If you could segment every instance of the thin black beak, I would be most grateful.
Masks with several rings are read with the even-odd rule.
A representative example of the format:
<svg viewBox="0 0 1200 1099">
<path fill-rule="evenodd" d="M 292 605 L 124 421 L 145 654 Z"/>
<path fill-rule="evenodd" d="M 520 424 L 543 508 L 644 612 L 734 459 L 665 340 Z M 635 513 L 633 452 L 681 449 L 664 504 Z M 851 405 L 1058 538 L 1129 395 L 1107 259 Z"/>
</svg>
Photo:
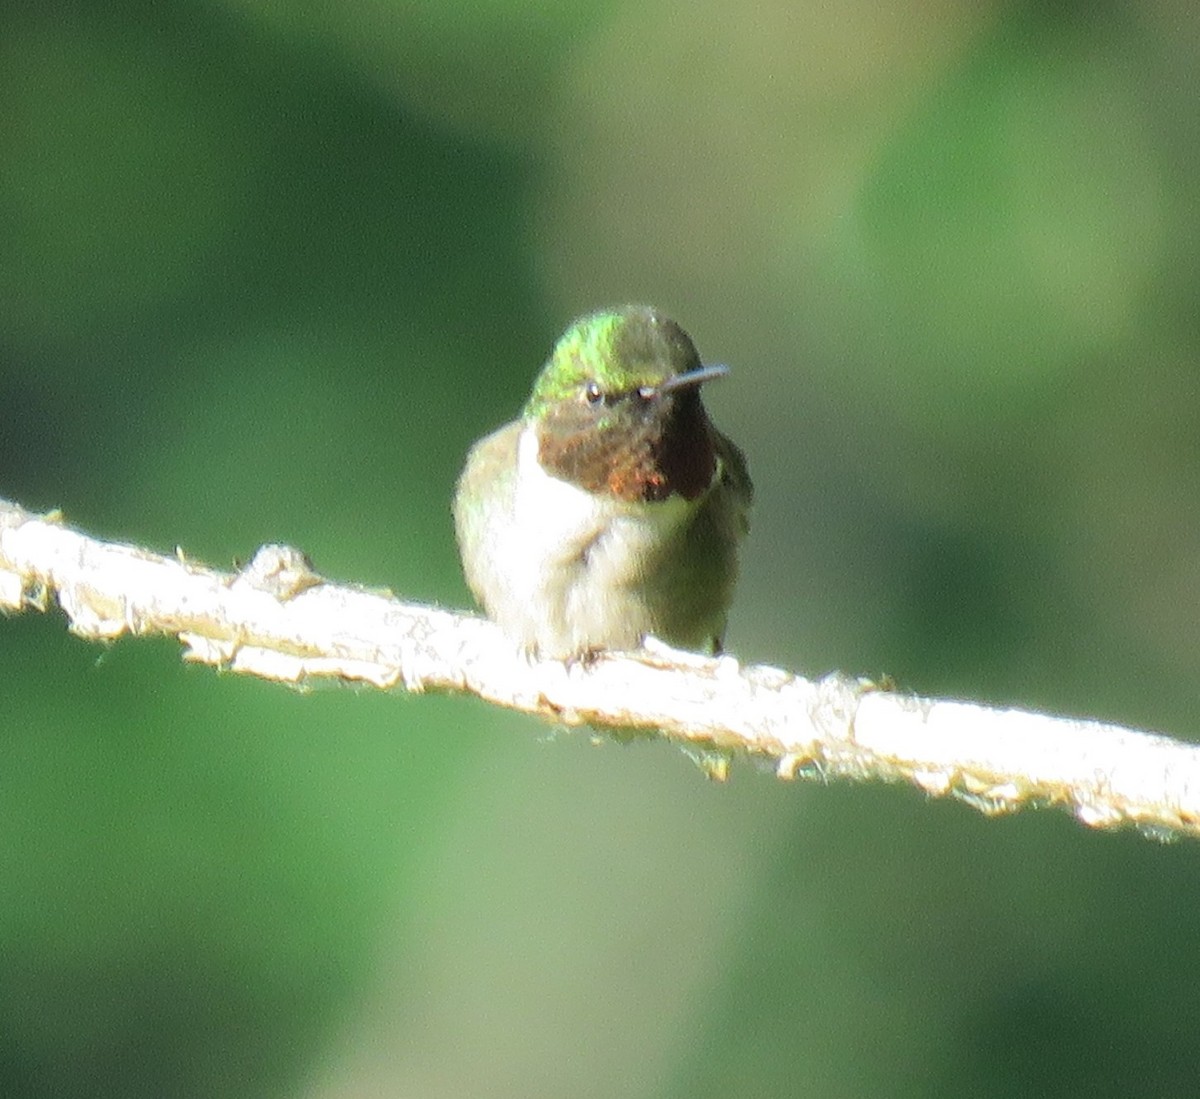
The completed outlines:
<svg viewBox="0 0 1200 1099">
<path fill-rule="evenodd" d="M 728 365 L 716 364 L 701 367 L 671 376 L 656 386 L 643 386 L 639 391 L 640 395 L 647 399 L 663 393 L 696 386 L 725 376 L 730 372 Z"/>
</svg>

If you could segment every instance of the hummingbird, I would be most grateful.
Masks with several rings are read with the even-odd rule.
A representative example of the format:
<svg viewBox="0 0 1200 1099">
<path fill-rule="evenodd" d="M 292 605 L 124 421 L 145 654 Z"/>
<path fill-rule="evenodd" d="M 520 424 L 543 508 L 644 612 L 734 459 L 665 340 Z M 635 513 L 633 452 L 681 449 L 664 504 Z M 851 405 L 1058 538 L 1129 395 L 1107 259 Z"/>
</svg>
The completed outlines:
<svg viewBox="0 0 1200 1099">
<path fill-rule="evenodd" d="M 527 653 L 545 658 L 580 659 L 606 650 L 637 650 L 648 636 L 675 647 L 720 652 L 737 572 L 737 547 L 747 532 L 752 486 L 742 451 L 711 424 L 701 400 L 700 386 L 729 372 L 726 366 L 703 366 L 691 339 L 678 324 L 649 306 L 627 306 L 585 315 L 565 330 L 538 376 L 520 417 L 475 443 L 456 486 L 453 514 L 466 582 L 489 617 Z"/>
</svg>

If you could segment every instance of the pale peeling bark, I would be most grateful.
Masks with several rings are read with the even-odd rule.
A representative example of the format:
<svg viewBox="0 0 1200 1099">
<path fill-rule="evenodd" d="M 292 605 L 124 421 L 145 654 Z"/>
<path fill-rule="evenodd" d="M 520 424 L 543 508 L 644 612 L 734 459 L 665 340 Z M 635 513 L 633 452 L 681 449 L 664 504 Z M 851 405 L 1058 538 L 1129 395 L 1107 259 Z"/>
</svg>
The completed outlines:
<svg viewBox="0 0 1200 1099">
<path fill-rule="evenodd" d="M 954 701 L 922 699 L 856 678 L 836 674 L 814 681 L 768 666 L 743 666 L 730 655 L 712 658 L 655 647 L 641 653 L 607 654 L 572 664 L 527 659 L 483 618 L 396 601 L 390 594 L 330 582 L 317 575 L 302 553 L 285 546 L 265 545 L 239 573 L 221 573 L 189 560 L 178 549 L 173 557 L 95 539 L 66 527 L 58 514 L 39 516 L 0 500 L 0 610 L 46 609 L 55 596 L 79 637 L 108 640 L 127 633 L 174 635 L 184 644 L 184 659 L 297 685 L 324 678 L 418 691 L 456 690 L 569 725 L 587 725 L 619 735 L 659 735 L 694 749 L 713 777 L 725 777 L 730 759 L 743 754 L 783 778 L 908 781 L 933 796 L 954 796 L 992 815 L 1035 805 L 1062 805 L 1088 826 L 1111 827 L 1132 823 L 1155 836 L 1200 833 L 1200 748 L 1161 736 L 1111 725 Z"/>
</svg>

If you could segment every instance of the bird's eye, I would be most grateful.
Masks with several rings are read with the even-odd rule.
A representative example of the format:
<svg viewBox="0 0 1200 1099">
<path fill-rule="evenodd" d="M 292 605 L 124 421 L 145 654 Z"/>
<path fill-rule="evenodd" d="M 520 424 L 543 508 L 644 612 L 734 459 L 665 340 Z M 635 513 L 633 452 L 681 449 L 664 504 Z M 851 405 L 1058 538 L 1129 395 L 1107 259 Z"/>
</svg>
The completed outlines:
<svg viewBox="0 0 1200 1099">
<path fill-rule="evenodd" d="M 587 402 L 592 405 L 596 405 L 602 402 L 604 398 L 603 393 L 599 385 L 594 381 L 588 381 L 584 388 L 584 397 Z"/>
</svg>

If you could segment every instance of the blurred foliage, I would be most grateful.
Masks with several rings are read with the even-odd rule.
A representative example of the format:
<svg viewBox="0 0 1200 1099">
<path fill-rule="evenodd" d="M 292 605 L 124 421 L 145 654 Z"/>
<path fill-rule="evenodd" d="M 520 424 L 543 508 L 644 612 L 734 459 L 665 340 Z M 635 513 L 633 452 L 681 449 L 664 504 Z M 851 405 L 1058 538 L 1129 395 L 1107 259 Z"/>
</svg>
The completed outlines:
<svg viewBox="0 0 1200 1099">
<path fill-rule="evenodd" d="M 741 656 L 810 670 L 888 671 L 913 689 L 1107 717 L 1199 738 L 1200 264 L 1200 14 L 1181 0 L 1081 3 L 765 4 L 396 0 L 340 6 L 269 0 L 0 3 L 0 495 L 66 514 L 92 531 L 229 563 L 269 540 L 300 544 L 323 572 L 448 605 L 465 605 L 447 508 L 469 440 L 514 414 L 555 335 L 577 311 L 641 299 L 674 311 L 707 358 L 736 366 L 708 404 L 749 455 L 759 495 L 730 641 Z M 718 789 L 667 748 L 600 749 L 468 701 L 328 690 L 304 695 L 181 666 L 171 645 L 126 641 L 106 650 L 69 638 L 56 618 L 0 621 L 0 1095 L 348 1095 L 1169 1095 L 1193 1091 L 1200 960 L 1188 917 L 1200 886 L 1195 846 L 1091 835 L 1054 814 L 994 823 L 901 790 L 788 788 L 742 766 Z"/>
</svg>

